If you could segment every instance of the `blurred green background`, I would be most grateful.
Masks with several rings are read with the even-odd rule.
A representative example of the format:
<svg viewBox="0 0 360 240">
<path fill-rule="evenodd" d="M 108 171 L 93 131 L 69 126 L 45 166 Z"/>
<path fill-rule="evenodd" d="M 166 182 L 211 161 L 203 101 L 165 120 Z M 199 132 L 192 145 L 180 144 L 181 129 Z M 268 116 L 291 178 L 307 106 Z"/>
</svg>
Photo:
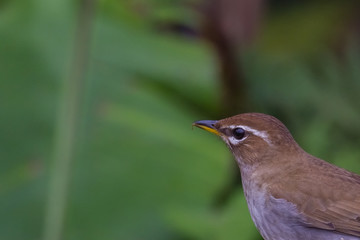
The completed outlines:
<svg viewBox="0 0 360 240">
<path fill-rule="evenodd" d="M 243 112 L 262 112 L 276 116 L 285 123 L 301 146 L 312 154 L 360 174 L 360 62 L 359 35 L 360 30 L 359 5 L 357 1 L 205 0 L 27 0 L 0 0 L 0 100 L 1 117 L 0 152 L 1 156 L 0 181 L 0 239 L 14 240 L 137 239 L 167 239 L 184 240 L 203 239 L 230 240 L 234 239 L 253 240 L 261 239 L 251 221 L 242 191 L 237 167 L 225 145 L 213 135 L 190 127 L 193 121 L 203 119 L 219 119 Z"/>
</svg>

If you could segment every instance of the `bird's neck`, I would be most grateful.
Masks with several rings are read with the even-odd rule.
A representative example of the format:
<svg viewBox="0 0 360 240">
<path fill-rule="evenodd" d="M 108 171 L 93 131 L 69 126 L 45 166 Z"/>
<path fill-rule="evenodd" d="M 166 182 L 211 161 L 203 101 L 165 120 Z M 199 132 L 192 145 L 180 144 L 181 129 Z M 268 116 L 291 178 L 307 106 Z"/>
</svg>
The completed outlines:
<svg viewBox="0 0 360 240">
<path fill-rule="evenodd" d="M 306 154 L 301 148 L 299 151 L 295 151 L 287 154 L 276 154 L 272 156 L 268 155 L 263 159 L 257 159 L 256 163 L 248 164 L 244 163 L 238 160 L 238 164 L 240 169 L 244 187 L 245 189 L 249 185 L 261 189 L 266 189 L 267 186 L 275 182 L 280 181 L 284 178 L 286 174 L 298 171 L 299 169 L 304 167 L 308 163 L 308 159 Z"/>
</svg>

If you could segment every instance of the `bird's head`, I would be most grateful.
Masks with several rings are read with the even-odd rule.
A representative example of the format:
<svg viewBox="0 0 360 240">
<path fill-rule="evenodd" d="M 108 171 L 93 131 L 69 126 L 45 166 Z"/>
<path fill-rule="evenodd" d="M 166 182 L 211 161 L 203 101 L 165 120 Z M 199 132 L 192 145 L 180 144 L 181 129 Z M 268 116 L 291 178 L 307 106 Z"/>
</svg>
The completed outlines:
<svg viewBox="0 0 360 240">
<path fill-rule="evenodd" d="M 286 127 L 276 118 L 265 114 L 257 113 L 244 113 L 228 118 L 216 121 L 214 120 L 205 120 L 194 122 L 193 125 L 218 135 L 223 139 L 233 154 L 240 165 L 246 165 L 259 163 L 261 161 L 266 161 L 266 159 L 274 159 L 275 154 L 291 154 L 292 151 L 299 148 Z"/>
</svg>

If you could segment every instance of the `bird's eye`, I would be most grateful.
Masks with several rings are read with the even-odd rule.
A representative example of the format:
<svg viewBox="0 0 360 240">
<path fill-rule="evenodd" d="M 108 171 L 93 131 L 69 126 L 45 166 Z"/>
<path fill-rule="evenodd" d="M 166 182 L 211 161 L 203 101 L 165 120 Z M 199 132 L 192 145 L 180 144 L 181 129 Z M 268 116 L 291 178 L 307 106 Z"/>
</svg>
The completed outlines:
<svg viewBox="0 0 360 240">
<path fill-rule="evenodd" d="M 242 128 L 236 128 L 234 129 L 233 130 L 233 135 L 236 139 L 240 140 L 244 138 L 245 134 L 245 130 Z"/>
</svg>

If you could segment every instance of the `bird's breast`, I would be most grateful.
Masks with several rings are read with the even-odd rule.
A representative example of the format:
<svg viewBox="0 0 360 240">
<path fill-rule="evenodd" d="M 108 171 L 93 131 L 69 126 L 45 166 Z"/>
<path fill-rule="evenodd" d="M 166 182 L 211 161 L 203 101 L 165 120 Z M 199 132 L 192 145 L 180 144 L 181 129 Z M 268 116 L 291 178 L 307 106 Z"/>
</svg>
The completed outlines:
<svg viewBox="0 0 360 240">
<path fill-rule="evenodd" d="M 246 182 L 246 180 L 243 180 L 243 186 L 246 199 L 250 213 L 253 221 L 260 232 L 264 239 L 269 240 L 275 239 L 279 240 L 283 239 L 285 240 L 292 239 L 296 239 L 292 236 L 288 236 L 291 231 L 291 226 L 298 224 L 298 218 L 296 208 L 295 206 L 283 200 L 276 199 L 270 195 L 266 189 L 266 185 L 260 185 L 255 182 Z"/>
</svg>

